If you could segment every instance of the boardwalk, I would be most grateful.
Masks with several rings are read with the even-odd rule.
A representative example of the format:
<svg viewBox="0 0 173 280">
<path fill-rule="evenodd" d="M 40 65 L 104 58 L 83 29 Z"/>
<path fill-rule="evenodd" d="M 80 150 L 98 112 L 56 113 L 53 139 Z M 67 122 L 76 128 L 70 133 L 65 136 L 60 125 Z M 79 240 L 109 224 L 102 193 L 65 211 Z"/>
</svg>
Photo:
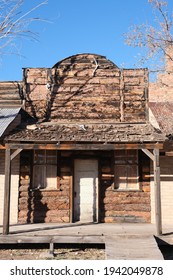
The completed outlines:
<svg viewBox="0 0 173 280">
<path fill-rule="evenodd" d="M 106 237 L 105 243 L 106 245 L 106 257 L 107 259 L 126 260 L 159 260 L 163 259 L 163 257 L 153 236 L 134 236 L 128 235 L 126 236 L 120 236 Z"/>
<path fill-rule="evenodd" d="M 71 244 L 76 243 L 105 244 L 105 259 L 125 260 L 136 259 L 143 260 L 152 259 L 157 260 L 164 259 L 159 249 L 156 241 L 154 237 L 155 231 L 155 226 L 151 224 L 103 224 L 90 224 L 92 223 L 85 224 L 75 223 L 73 224 L 37 224 L 15 225 L 10 227 L 10 234 L 7 236 L 0 235 L 0 243 L 2 244 L 9 243 L 7 244 L 38 243 L 49 243 L 47 244 L 60 243 Z M 167 237 L 170 241 L 172 235 L 165 235 L 162 239 L 164 243 Z M 2 227 L 0 227 L 1 233 L 2 231 Z"/>
</svg>

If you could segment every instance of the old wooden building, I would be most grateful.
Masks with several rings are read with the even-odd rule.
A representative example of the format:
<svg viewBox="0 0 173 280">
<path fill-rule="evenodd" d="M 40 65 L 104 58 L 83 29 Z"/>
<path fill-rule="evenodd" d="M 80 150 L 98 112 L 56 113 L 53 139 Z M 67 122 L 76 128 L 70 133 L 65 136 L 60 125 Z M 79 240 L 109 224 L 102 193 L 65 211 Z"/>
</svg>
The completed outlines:
<svg viewBox="0 0 173 280">
<path fill-rule="evenodd" d="M 21 121 L 7 131 L 7 126 L 2 121 L 3 132 L 1 136 L 1 157 L 0 192 L 4 192 L 5 204 L 1 194 L 1 205 L 4 205 L 4 216 L 2 206 L 0 219 L 4 224 L 4 233 L 8 232 L 9 216 L 11 208 L 11 216 L 10 221 L 14 223 L 69 222 L 151 222 L 151 212 L 155 217 L 158 224 L 160 203 L 159 150 L 162 149 L 165 138 L 160 129 L 153 126 L 149 120 L 148 95 L 148 69 L 120 69 L 112 62 L 103 56 L 94 54 L 79 54 L 67 58 L 55 64 L 52 68 L 23 68 L 23 81 L 17 83 L 17 93 L 16 102 L 11 101 L 16 92 L 7 84 L 0 83 L 0 102 L 2 115 L 3 108 L 14 110 L 13 118 L 10 123 L 17 119 Z M 156 210 L 151 211 L 151 181 L 154 181 Z M 2 118 L 9 119 L 10 112 L 7 116 L 3 115 Z M 155 168 L 152 176 L 151 172 L 151 165 Z M 11 204 L 10 201 L 10 188 L 11 190 Z"/>
</svg>

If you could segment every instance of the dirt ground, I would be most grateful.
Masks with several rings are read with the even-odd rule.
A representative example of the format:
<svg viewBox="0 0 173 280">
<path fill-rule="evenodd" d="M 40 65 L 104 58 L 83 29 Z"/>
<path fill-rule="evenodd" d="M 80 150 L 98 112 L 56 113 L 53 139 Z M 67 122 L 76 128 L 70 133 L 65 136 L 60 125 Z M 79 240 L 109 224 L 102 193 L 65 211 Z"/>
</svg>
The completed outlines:
<svg viewBox="0 0 173 280">
<path fill-rule="evenodd" d="M 63 246 L 59 247 L 56 246 L 54 250 L 54 256 L 50 255 L 49 252 L 49 248 L 35 246 L 31 247 L 31 245 L 27 247 L 26 246 L 22 246 L 17 248 L 9 245 L 10 246 L 0 246 L 0 260 L 44 260 L 48 259 L 61 260 L 104 260 L 105 258 L 105 249 L 101 246 L 93 247 L 89 247 L 86 245 L 80 246 L 80 247 L 75 245 L 70 247 Z M 164 259 L 167 260 L 173 260 L 173 245 L 171 246 L 161 246 L 160 249 Z"/>
<path fill-rule="evenodd" d="M 47 259 L 64 260 L 64 259 L 71 260 L 104 260 L 105 258 L 105 252 L 104 248 L 102 248 L 96 247 L 98 248 L 84 246 L 78 247 L 72 246 L 74 247 L 57 248 L 57 246 L 54 250 L 54 256 L 50 255 L 49 253 L 49 249 L 47 248 L 7 248 L 9 247 L 4 248 L 0 247 L 0 260 L 43 260 Z"/>
</svg>

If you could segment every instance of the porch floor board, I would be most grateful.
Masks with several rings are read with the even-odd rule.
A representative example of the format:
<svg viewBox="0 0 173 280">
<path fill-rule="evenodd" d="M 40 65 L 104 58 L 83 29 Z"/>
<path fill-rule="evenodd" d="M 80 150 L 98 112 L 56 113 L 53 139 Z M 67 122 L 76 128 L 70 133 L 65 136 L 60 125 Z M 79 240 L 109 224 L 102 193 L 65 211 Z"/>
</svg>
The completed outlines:
<svg viewBox="0 0 173 280">
<path fill-rule="evenodd" d="M 105 244 L 105 258 L 108 259 L 155 259 L 164 259 L 155 240 L 155 225 L 151 224 L 129 223 L 114 224 L 102 223 L 87 223 L 83 224 L 81 223 L 55 224 L 19 224 L 10 226 L 10 231 L 9 235 L 2 235 L 2 226 L 0 226 L 0 244 L 11 244 L 44 243 L 50 244 L 51 243 L 76 244 L 74 243 L 83 244 Z M 163 235 L 158 237 L 158 240 L 162 243 L 173 244 L 173 230 L 166 226 L 164 229 Z"/>
</svg>

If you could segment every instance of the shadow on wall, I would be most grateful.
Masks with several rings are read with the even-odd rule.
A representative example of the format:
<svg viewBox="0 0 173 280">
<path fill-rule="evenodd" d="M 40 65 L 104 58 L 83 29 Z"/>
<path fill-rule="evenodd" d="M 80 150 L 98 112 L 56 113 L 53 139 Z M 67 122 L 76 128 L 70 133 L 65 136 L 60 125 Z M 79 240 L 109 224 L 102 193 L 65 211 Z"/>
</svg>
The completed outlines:
<svg viewBox="0 0 173 280">
<path fill-rule="evenodd" d="M 19 196 L 19 206 L 18 204 L 19 212 L 18 216 L 19 222 L 20 223 L 36 223 L 41 222 L 39 223 L 45 222 L 46 215 L 48 210 L 47 203 L 44 202 L 42 193 L 40 190 L 36 190 L 32 191 L 31 187 L 32 169 L 32 152 L 30 151 L 23 151 L 21 152 L 20 169 L 20 175 Z"/>
<path fill-rule="evenodd" d="M 48 210 L 47 203 L 43 203 L 42 200 L 43 196 L 41 192 L 38 189 L 37 191 L 29 192 L 28 201 L 28 208 L 27 219 L 27 223 L 32 223 L 30 222 L 37 223 L 44 223 L 45 221 L 46 215 Z"/>
</svg>

